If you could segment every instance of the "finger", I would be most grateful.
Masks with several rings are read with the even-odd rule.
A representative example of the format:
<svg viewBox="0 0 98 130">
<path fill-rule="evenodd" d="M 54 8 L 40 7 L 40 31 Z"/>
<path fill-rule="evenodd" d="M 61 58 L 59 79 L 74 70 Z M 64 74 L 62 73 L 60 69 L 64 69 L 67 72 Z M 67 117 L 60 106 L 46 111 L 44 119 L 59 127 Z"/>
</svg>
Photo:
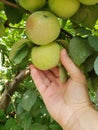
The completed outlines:
<svg viewBox="0 0 98 130">
<path fill-rule="evenodd" d="M 41 94 L 45 91 L 47 86 L 44 84 L 42 78 L 39 73 L 41 72 L 32 65 L 30 65 L 31 74 L 32 78 L 33 79 L 35 84 L 37 88 Z"/>
<path fill-rule="evenodd" d="M 77 78 L 77 79 L 81 77 L 85 77 L 84 76 L 80 70 L 79 69 L 74 63 L 68 55 L 65 49 L 62 49 L 61 54 L 61 61 L 64 66 L 68 72 L 71 78 Z"/>
<path fill-rule="evenodd" d="M 52 82 L 55 82 L 58 86 L 58 82 L 56 82 L 60 79 L 54 75 L 52 71 L 48 70 L 46 71 L 44 71 L 44 73 L 48 79 Z"/>
<path fill-rule="evenodd" d="M 59 69 L 60 68 L 56 67 L 52 69 L 51 70 L 55 77 L 59 77 Z"/>
<path fill-rule="evenodd" d="M 44 75 L 43 71 L 39 71 L 39 74 L 44 84 L 47 86 L 51 83 L 51 79 L 50 81 L 45 74 Z"/>
</svg>

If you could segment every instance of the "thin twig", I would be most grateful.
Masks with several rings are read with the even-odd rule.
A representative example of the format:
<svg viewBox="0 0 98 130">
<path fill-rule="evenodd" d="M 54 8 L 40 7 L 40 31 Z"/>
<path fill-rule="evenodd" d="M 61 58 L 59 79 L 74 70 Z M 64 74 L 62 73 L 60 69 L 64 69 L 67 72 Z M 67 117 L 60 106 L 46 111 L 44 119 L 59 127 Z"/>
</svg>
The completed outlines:
<svg viewBox="0 0 98 130">
<path fill-rule="evenodd" d="M 63 29 L 61 29 L 61 30 L 67 37 L 71 39 L 72 38 L 73 38 L 72 34 L 71 34 L 65 30 Z"/>
<path fill-rule="evenodd" d="M 20 7 L 16 4 L 10 2 L 6 0 L 0 0 L 0 2 L 2 2 L 7 5 L 11 6 L 15 8 L 19 8 Z"/>
</svg>

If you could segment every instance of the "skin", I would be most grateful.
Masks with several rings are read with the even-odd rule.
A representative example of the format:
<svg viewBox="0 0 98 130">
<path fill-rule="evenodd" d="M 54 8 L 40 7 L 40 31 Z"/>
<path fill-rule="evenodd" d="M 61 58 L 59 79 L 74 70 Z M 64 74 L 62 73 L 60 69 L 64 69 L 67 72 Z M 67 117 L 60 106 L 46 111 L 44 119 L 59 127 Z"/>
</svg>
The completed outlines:
<svg viewBox="0 0 98 130">
<path fill-rule="evenodd" d="M 64 130 L 98 130 L 98 124 L 97 122 L 98 118 L 98 114 L 93 108 L 90 101 L 87 88 L 87 83 L 84 75 L 77 67 L 70 58 L 67 53 L 66 50 L 63 49 L 61 52 L 61 61 L 64 66 L 68 72 L 70 76 L 70 77 L 65 83 L 61 83 L 60 81 L 59 74 L 59 69 L 56 67 L 50 70 L 46 71 L 41 71 L 37 69 L 32 65 L 30 65 L 31 73 L 31 75 L 36 85 L 38 90 L 40 93 L 49 112 L 54 119 L 60 124 L 63 129 Z"/>
</svg>

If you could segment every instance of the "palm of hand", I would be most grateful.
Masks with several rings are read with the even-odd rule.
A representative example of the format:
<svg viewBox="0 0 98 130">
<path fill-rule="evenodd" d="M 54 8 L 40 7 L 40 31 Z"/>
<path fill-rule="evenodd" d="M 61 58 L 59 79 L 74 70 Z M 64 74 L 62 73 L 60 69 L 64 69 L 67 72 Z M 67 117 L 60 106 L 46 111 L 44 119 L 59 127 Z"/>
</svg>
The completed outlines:
<svg viewBox="0 0 98 130">
<path fill-rule="evenodd" d="M 86 81 L 84 76 L 80 71 L 74 64 L 68 56 L 63 54 L 65 52 L 62 52 L 62 54 L 61 58 L 62 62 L 66 68 L 70 75 L 70 77 L 66 83 L 62 84 L 60 81 L 59 76 L 59 72 L 58 68 L 55 68 L 51 70 L 47 71 L 42 71 L 38 70 L 33 66 L 31 64 L 31 72 L 32 78 L 33 78 L 36 85 L 39 91 L 42 96 L 46 106 L 49 112 L 53 117 L 55 120 L 61 124 L 67 124 L 71 117 L 77 110 L 81 109 L 81 107 L 86 107 L 89 103 L 89 98 L 86 89 Z M 70 65 L 71 63 L 71 67 L 67 65 L 63 59 L 64 59 L 63 56 L 66 57 L 67 63 L 68 61 Z M 74 72 L 73 74 L 73 70 L 74 68 Z"/>
</svg>

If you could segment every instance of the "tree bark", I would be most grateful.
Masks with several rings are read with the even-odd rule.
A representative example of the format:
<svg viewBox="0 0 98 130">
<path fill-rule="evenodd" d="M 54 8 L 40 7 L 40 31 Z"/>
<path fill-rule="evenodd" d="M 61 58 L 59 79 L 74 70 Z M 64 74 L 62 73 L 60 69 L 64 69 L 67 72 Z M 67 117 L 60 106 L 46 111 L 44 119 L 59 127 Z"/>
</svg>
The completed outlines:
<svg viewBox="0 0 98 130">
<path fill-rule="evenodd" d="M 19 8 L 20 7 L 16 4 L 10 2 L 6 0 L 0 0 L 2 2 L 7 5 L 11 6 L 15 8 Z"/>
<path fill-rule="evenodd" d="M 27 69 L 23 70 L 16 76 L 15 77 L 13 80 L 14 81 L 8 82 L 6 83 L 4 92 L 3 93 L 0 100 L 0 109 L 1 109 L 5 110 L 8 106 L 10 104 L 11 98 L 19 85 L 30 73 L 30 71 L 28 67 Z"/>
</svg>

